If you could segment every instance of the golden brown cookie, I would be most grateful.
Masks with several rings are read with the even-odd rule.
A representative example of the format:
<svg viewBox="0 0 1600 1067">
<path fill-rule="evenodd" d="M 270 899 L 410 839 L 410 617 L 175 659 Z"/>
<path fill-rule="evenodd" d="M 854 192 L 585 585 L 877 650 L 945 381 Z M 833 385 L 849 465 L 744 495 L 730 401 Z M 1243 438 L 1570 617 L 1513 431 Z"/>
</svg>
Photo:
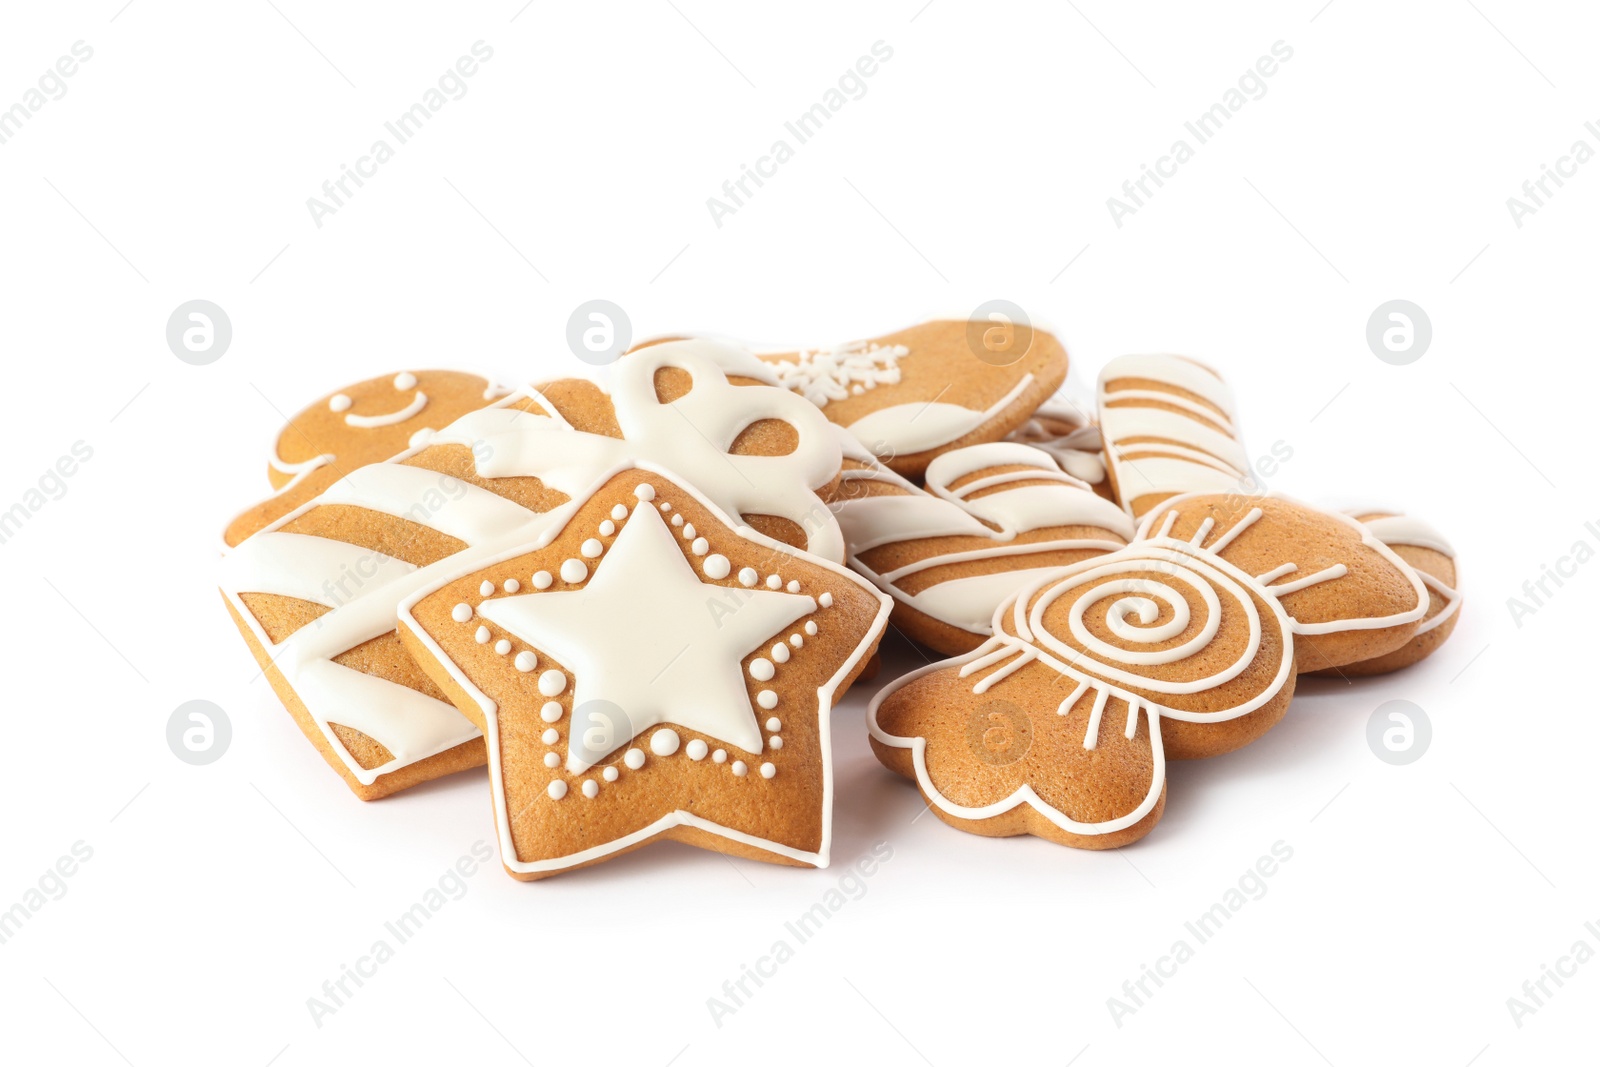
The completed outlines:
<svg viewBox="0 0 1600 1067">
<path fill-rule="evenodd" d="M 392 374 L 350 385 L 316 402 L 293 417 L 279 435 L 268 461 L 268 479 L 277 493 L 232 519 L 223 534 L 226 545 L 233 546 L 311 499 L 346 474 L 367 464 L 383 461 L 422 442 L 428 431 L 446 426 L 464 414 L 483 407 L 510 392 L 479 376 L 456 371 L 430 370 Z"/>
<path fill-rule="evenodd" d="M 400 603 L 401 636 L 427 672 L 485 735 L 504 866 L 513 876 L 526 881 L 603 861 L 659 839 L 677 840 L 722 853 L 798 866 L 827 866 L 831 819 L 830 708 L 867 662 L 887 621 L 889 601 L 850 571 L 799 552 L 730 521 L 713 503 L 657 468 L 616 473 L 585 498 L 575 499 L 535 541 L 485 557 L 452 560 L 448 571 Z"/>
<path fill-rule="evenodd" d="M 928 466 L 924 490 L 880 465 L 858 444 L 846 442 L 844 478 L 831 504 L 848 541 L 850 565 L 895 599 L 893 622 L 908 636 L 950 656 L 969 651 L 991 637 L 994 610 L 1043 571 L 1121 548 L 1134 534 L 1134 523 L 1114 504 L 1094 494 L 1087 485 L 1062 471 L 1050 454 L 1012 441 L 973 445 L 943 453 Z"/>
<path fill-rule="evenodd" d="M 610 394 L 587 380 L 565 380 L 526 390 L 462 417 L 414 449 L 348 473 L 316 497 L 247 539 L 224 558 L 221 586 L 231 613 L 274 688 L 306 734 L 357 794 L 368 800 L 484 760 L 482 739 L 400 647 L 394 631 L 399 600 L 430 583 L 439 563 L 464 552 L 483 554 L 526 543 L 555 518 L 552 513 L 622 467 L 644 462 L 665 464 L 728 512 L 825 557 L 843 559 L 843 538 L 817 491 L 834 488 L 841 463 L 837 433 L 809 403 L 774 385 L 770 371 L 746 354 L 709 341 L 665 345 L 624 358 L 613 367 Z"/>
<path fill-rule="evenodd" d="M 1381 508 L 1357 507 L 1345 509 L 1415 570 L 1428 589 L 1429 609 L 1411 640 L 1399 649 L 1373 658 L 1313 672 L 1318 675 L 1341 677 L 1371 676 L 1392 672 L 1412 665 L 1430 656 L 1449 638 L 1458 620 L 1461 601 L 1455 551 L 1441 533 L 1420 519 Z"/>
<path fill-rule="evenodd" d="M 1248 492 L 1255 484 L 1237 426 L 1232 391 L 1214 370 L 1187 357 L 1161 354 L 1118 356 L 1103 369 L 1099 378 L 1098 415 L 1112 496 L 1137 520 L 1168 498 L 1188 492 Z"/>
<path fill-rule="evenodd" d="M 1041 449 L 1053 457 L 1062 470 L 1090 486 L 1097 494 L 1107 499 L 1114 499 L 1105 463 L 1103 440 L 1098 424 L 1092 414 L 1093 404 L 1084 404 L 1059 393 L 1034 411 L 1032 416 L 1008 436 L 1007 440 Z"/>
<path fill-rule="evenodd" d="M 1426 592 L 1410 568 L 1355 521 L 1277 498 L 1195 495 L 1172 498 L 1148 516 L 1128 547 L 1037 578 L 997 613 L 995 637 L 965 656 L 929 666 L 882 689 L 868 707 L 869 738 L 884 765 L 915 781 L 938 818 L 968 832 L 992 836 L 1029 834 L 1081 848 L 1119 847 L 1149 833 L 1165 808 L 1165 760 L 1212 756 L 1249 744 L 1282 718 L 1293 692 L 1298 663 L 1309 658 L 1350 662 L 1404 646 L 1426 612 Z"/>
<path fill-rule="evenodd" d="M 886 466 L 903 476 L 917 481 L 936 455 L 968 445 L 1000 440 L 1026 420 L 1061 384 L 1067 372 L 1067 353 L 1050 333 L 1025 325 L 943 320 L 926 323 L 874 339 L 799 351 L 756 353 L 777 371 L 781 382 L 816 403 L 832 422 L 845 427 Z"/>
</svg>

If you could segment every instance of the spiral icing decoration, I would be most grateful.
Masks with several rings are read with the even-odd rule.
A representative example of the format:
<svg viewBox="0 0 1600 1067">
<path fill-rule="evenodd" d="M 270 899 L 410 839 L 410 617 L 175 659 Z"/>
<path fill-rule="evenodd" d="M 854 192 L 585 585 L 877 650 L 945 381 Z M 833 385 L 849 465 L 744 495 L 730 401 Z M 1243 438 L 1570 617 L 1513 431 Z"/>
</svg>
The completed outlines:
<svg viewBox="0 0 1600 1067">
<path fill-rule="evenodd" d="M 1017 597 L 1004 630 L 1031 646 L 1061 670 L 1089 682 L 1109 683 L 1158 702 L 1167 713 L 1241 711 L 1280 685 L 1290 668 L 1291 638 L 1287 620 L 1273 598 L 1263 595 L 1253 580 L 1207 552 L 1169 541 L 1166 545 L 1140 543 L 1065 574 L 1049 577 Z M 1204 707 L 1188 698 L 1204 696 Z M 1219 695 L 1228 708 L 1218 708 Z"/>
</svg>

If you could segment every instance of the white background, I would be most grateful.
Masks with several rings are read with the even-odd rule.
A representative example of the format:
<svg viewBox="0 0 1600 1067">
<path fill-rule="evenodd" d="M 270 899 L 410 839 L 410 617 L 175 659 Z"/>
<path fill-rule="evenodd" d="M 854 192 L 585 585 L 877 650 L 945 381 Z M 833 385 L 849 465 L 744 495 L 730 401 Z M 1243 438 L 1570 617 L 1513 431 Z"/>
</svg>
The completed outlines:
<svg viewBox="0 0 1600 1067">
<path fill-rule="evenodd" d="M 1600 119 L 1595 14 L 1581 5 L 1353 0 L 1220 4 L 833 3 L 793 7 L 710 2 L 317 5 L 301 0 L 10 5 L 0 37 L 0 106 L 10 106 L 78 39 L 95 55 L 0 151 L 6 429 L 0 511 L 81 439 L 94 455 L 1 551 L 8 700 L 0 909 L 12 905 L 78 840 L 94 855 L 0 952 L 0 1055 L 91 1064 L 418 1062 L 1028 1062 L 1519 1063 L 1591 1058 L 1600 962 L 1588 964 L 1519 1028 L 1505 1003 L 1600 921 L 1592 825 L 1594 597 L 1600 566 L 1586 565 L 1518 627 L 1505 603 L 1581 539 L 1600 548 L 1592 455 L 1598 161 L 1516 227 L 1505 202 Z M 1236 385 L 1252 451 L 1292 446 L 1275 489 L 1393 501 L 1445 529 L 1460 550 L 1467 606 L 1450 645 L 1414 671 L 1352 685 L 1306 683 L 1283 725 L 1240 754 L 1172 768 L 1166 819 L 1121 854 L 968 836 L 939 824 L 867 751 L 860 691 L 836 710 L 836 866 L 801 872 L 662 845 L 587 872 L 527 886 L 491 865 L 319 1029 L 305 1004 L 493 827 L 482 775 L 466 774 L 372 805 L 357 803 L 283 713 L 234 631 L 213 588 L 218 529 L 266 489 L 264 455 L 284 414 L 346 382 L 408 367 L 457 366 L 522 380 L 583 372 L 562 339 L 570 310 L 596 296 L 627 308 L 637 334 L 701 328 L 761 339 L 825 341 L 868 335 L 1003 296 L 1061 332 L 1083 382 L 1122 351 L 1172 349 L 1212 360 Z M 305 203 L 481 38 L 495 55 L 430 124 L 319 230 Z M 720 229 L 704 203 L 881 39 L 894 58 Z M 1105 204 L 1280 39 L 1294 58 L 1120 229 Z M 719 1028 L 706 1006 L 878 841 L 894 850 L 865 890 Z M 1106 1006 L 1281 839 L 1294 858 L 1120 1028 Z M 217 301 L 233 320 L 233 346 L 210 367 L 181 364 L 163 339 L 170 311 L 194 297 Z M 168 752 L 164 726 L 176 705 L 197 697 L 226 708 L 234 741 L 219 763 L 191 768 Z M 1433 721 L 1432 748 L 1407 768 L 1380 763 L 1365 742 L 1368 717 L 1388 699 L 1414 700 Z M 1390 367 L 1366 348 L 1367 316 L 1394 297 L 1426 308 L 1435 338 L 1418 363 Z M 922 662 L 910 647 L 890 645 L 887 672 Z"/>
</svg>

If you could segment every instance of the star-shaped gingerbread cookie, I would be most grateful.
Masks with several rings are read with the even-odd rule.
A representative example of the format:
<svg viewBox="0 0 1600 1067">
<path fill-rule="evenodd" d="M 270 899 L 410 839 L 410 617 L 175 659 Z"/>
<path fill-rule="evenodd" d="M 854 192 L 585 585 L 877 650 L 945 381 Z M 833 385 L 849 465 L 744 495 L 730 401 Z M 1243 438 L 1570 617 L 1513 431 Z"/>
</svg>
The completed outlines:
<svg viewBox="0 0 1600 1067">
<path fill-rule="evenodd" d="M 864 666 L 885 627 L 890 602 L 862 578 L 734 523 L 696 492 L 659 471 L 630 467 L 603 481 L 590 497 L 573 501 L 538 540 L 491 559 L 468 562 L 400 604 L 400 636 L 427 673 L 486 736 L 503 861 L 510 874 L 526 881 L 601 861 L 663 837 L 726 853 L 792 865 L 827 866 L 831 814 L 828 711 Z"/>
</svg>

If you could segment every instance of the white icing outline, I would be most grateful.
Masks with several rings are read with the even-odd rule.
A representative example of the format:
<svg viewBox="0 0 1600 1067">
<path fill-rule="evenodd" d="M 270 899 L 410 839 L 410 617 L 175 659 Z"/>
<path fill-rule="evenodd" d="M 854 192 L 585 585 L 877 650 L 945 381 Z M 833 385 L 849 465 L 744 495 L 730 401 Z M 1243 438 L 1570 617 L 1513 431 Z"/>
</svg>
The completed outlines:
<svg viewBox="0 0 1600 1067">
<path fill-rule="evenodd" d="M 928 801 L 956 818 L 982 820 L 1001 815 L 1025 803 L 1066 832 L 1090 836 L 1114 833 L 1137 823 L 1152 811 L 1166 779 L 1160 720 L 1165 718 L 1194 723 L 1225 722 L 1248 715 L 1275 699 L 1296 673 L 1295 636 L 1386 627 L 1421 620 L 1431 603 L 1421 577 L 1355 519 L 1341 513 L 1329 513 L 1360 533 L 1363 546 L 1373 550 L 1411 579 L 1418 601 L 1416 608 L 1396 615 L 1312 623 L 1297 622 L 1280 603 L 1276 593 L 1217 554 L 1263 516 L 1255 507 L 1223 531 L 1208 523 L 1189 541 L 1166 536 L 1183 504 L 1209 494 L 1193 493 L 1171 498 L 1144 516 L 1134 541 L 1119 551 L 1043 574 L 995 610 L 991 638 L 968 654 L 930 664 L 883 687 L 869 702 L 867 720 L 869 735 L 885 746 L 911 750 L 917 782 Z M 1101 823 L 1081 824 L 1043 802 L 1027 782 L 1001 801 L 973 809 L 948 800 L 933 782 L 926 763 L 927 738 L 890 735 L 877 721 L 883 700 L 912 682 L 937 670 L 956 668 L 961 678 L 1001 663 L 1005 664 L 973 685 L 973 693 L 982 694 L 1027 663 L 1038 661 L 1078 684 L 1057 709 L 1066 715 L 1088 690 L 1097 691 L 1084 742 L 1086 749 L 1096 749 L 1106 703 L 1113 696 L 1130 705 L 1124 736 L 1132 739 L 1141 708 L 1149 721 L 1154 769 L 1151 786 L 1141 804 L 1126 814 Z M 1162 562 L 1175 569 L 1209 572 L 1237 592 L 1249 616 L 1252 636 L 1248 650 L 1235 666 L 1208 679 L 1185 683 L 1164 683 L 1109 666 L 1045 633 L 1039 623 L 1049 602 L 1072 588 L 1135 562 L 1143 570 L 1157 570 Z M 1224 712 L 1195 712 L 1174 708 L 1132 691 L 1101 675 L 1120 678 L 1142 690 L 1193 693 L 1238 676 L 1258 654 L 1263 620 L 1255 609 L 1255 599 L 1265 604 L 1280 634 L 1282 645 L 1277 675 L 1259 694 Z M 1145 612 L 1138 596 L 1115 604 L 1114 611 L 1140 610 L 1152 622 L 1156 616 Z M 1346 571 L 1342 563 L 1310 577 L 1331 581 Z M 1070 664 L 1035 642 L 1034 629 L 1042 640 L 1076 661 Z M 1001 624 L 1008 614 L 1017 632 L 1013 635 Z M 1162 533 L 1152 536 L 1150 528 L 1161 518 Z M 1205 535 L 1216 533 L 1212 546 L 1204 546 Z M 1167 651 L 1176 660 L 1186 646 Z M 1096 673 L 1074 666 L 1087 661 Z M 1278 493 L 1268 497 L 1293 503 Z M 1101 600 L 1103 584 L 1092 592 Z M 1221 621 L 1217 612 L 1211 611 L 1208 619 Z"/>
<path fill-rule="evenodd" d="M 849 564 L 902 605 L 947 625 L 983 637 L 993 631 L 979 620 L 992 618 L 996 587 L 1012 583 L 1006 593 L 1056 565 L 948 579 L 913 595 L 894 584 L 919 571 L 975 560 L 1070 550 L 1117 551 L 1127 543 L 1106 538 L 1065 538 L 1033 543 L 1013 543 L 1019 534 L 1051 526 L 1099 527 L 1131 540 L 1136 528 L 1118 506 L 1096 495 L 1087 484 L 1061 471 L 1050 454 L 1022 443 L 1003 441 L 968 446 L 941 454 L 928 466 L 926 490 L 885 468 L 858 444 L 844 449 L 847 457 L 867 467 L 843 470 L 841 492 L 832 507 L 847 535 Z M 878 574 L 859 557 L 883 545 L 941 536 L 985 537 L 992 546 L 933 556 Z M 902 494 L 852 496 L 849 483 L 879 481 L 906 490 Z M 947 485 L 989 467 L 1022 465 L 1034 468 L 979 479 L 952 491 Z M 983 489 L 1022 480 L 1054 482 L 1058 485 L 1022 487 L 973 499 L 968 496 Z M 979 515 L 1002 526 L 999 532 L 979 520 Z"/>
<path fill-rule="evenodd" d="M 1139 354 L 1116 357 L 1102 369 L 1097 382 L 1096 401 L 1104 448 L 1104 461 L 1113 480 L 1119 504 L 1136 520 L 1146 513 L 1134 511 L 1133 502 L 1147 496 L 1201 492 L 1243 492 L 1255 485 L 1239 429 L 1232 390 L 1214 370 L 1186 357 L 1172 354 Z M 1174 392 L 1137 388 L 1108 391 L 1107 383 L 1128 378 L 1150 379 L 1201 396 L 1223 410 L 1221 414 Z M 1159 402 L 1179 408 L 1184 414 L 1169 412 L 1150 406 Z M 1163 439 L 1122 445 L 1127 438 L 1148 436 Z M 1124 458 L 1124 449 L 1148 454 L 1137 460 Z M 1122 401 L 1133 401 L 1133 406 L 1111 407 Z M 1164 501 L 1147 510 L 1163 507 Z"/>
<path fill-rule="evenodd" d="M 351 427 L 364 429 L 392 426 L 413 418 L 424 410 L 428 402 L 427 396 L 418 389 L 411 401 L 404 407 L 388 413 L 366 416 L 348 412 L 345 416 L 345 423 Z"/>
<path fill-rule="evenodd" d="M 472 429 L 483 423 L 507 432 L 520 420 L 524 428 L 570 435 L 555 448 L 541 439 L 538 462 L 525 470 L 493 471 L 474 450 L 474 466 L 479 476 L 533 475 L 558 488 L 589 487 L 594 469 L 614 467 L 630 451 L 650 444 L 648 432 L 638 442 L 576 432 L 539 390 L 529 386 L 465 415 L 426 441 L 379 463 L 359 468 L 224 553 L 223 594 L 258 644 L 298 697 L 351 777 L 364 784 L 480 736 L 463 717 L 459 732 L 442 728 L 460 714 L 451 706 L 398 683 L 336 664 L 333 658 L 392 629 L 378 626 L 377 614 L 414 584 L 428 580 L 420 571 L 390 583 L 363 582 L 349 600 L 274 644 L 239 594 L 271 591 L 239 587 L 228 580 L 229 571 L 252 572 L 252 557 L 263 552 L 259 534 L 274 532 L 322 503 L 363 501 L 362 472 L 400 463 L 433 444 L 456 443 L 472 448 L 484 438 Z M 843 541 L 834 518 L 812 488 L 827 483 L 838 468 L 836 430 L 812 404 L 780 387 L 762 363 L 744 351 L 703 342 L 681 342 L 634 353 L 615 370 L 614 407 L 625 434 L 641 420 L 688 418 L 684 411 L 665 417 L 654 391 L 654 371 L 670 365 L 690 372 L 695 386 L 677 405 L 699 393 L 695 410 L 722 403 L 711 429 L 726 436 L 719 453 L 731 471 L 717 468 L 710 481 L 728 487 L 741 512 L 793 515 L 809 534 L 808 549 L 842 559 Z M 440 472 L 415 468 L 441 483 L 452 482 L 463 492 L 436 511 L 467 499 L 525 511 L 527 522 L 488 537 L 463 552 L 526 540 L 562 511 L 532 512 L 503 497 Z M 731 456 L 725 449 L 745 426 L 764 417 L 783 419 L 801 433 L 801 446 L 785 456 Z M 331 729 L 334 722 L 360 731 L 386 747 L 396 758 L 371 769 L 363 768 Z M 335 701 L 332 689 L 385 688 L 387 701 Z M 694 433 L 673 429 L 667 436 L 698 450 L 707 429 L 693 424 Z M 774 388 L 754 391 L 728 383 L 729 374 L 770 382 Z M 509 408 L 526 397 L 551 419 Z M 422 741 L 424 722 L 436 724 L 429 736 L 449 734 L 442 742 Z M 509 450 L 523 434 L 514 432 L 497 443 Z M 330 650 L 329 628 L 347 644 Z M 805 481 L 809 506 L 792 490 Z M 385 714 L 372 704 L 393 705 L 396 710 L 379 725 Z M 740 470 L 741 461 L 751 461 L 753 479 Z M 310 688 L 320 688 L 321 698 L 308 700 Z M 417 521 L 433 526 L 432 513 Z M 674 482 L 694 480 L 673 474 Z M 491 451 L 487 464 L 499 462 Z M 325 702 L 341 706 L 320 710 Z"/>
<path fill-rule="evenodd" d="M 607 844 L 594 846 L 580 852 L 544 860 L 522 861 L 517 858 L 511 835 L 509 806 L 506 801 L 498 725 L 498 704 L 477 688 L 411 614 L 416 603 L 449 583 L 506 560 L 545 548 L 562 530 L 574 514 L 614 476 L 632 468 L 668 479 L 676 488 L 697 501 L 736 536 L 780 555 L 793 555 L 797 550 L 727 516 L 718 506 L 692 486 L 678 482 L 672 472 L 648 463 L 625 463 L 596 479 L 590 490 L 550 514 L 561 513 L 560 522 L 543 531 L 536 540 L 486 557 L 468 550 L 433 565 L 442 568 L 433 584 L 402 599 L 397 611 L 398 622 L 434 656 L 460 688 L 476 702 L 485 717 L 491 783 L 503 864 L 519 874 L 559 871 L 607 856 L 653 837 L 676 826 L 686 826 L 821 868 L 829 866 L 833 803 L 833 775 L 831 745 L 831 713 L 835 692 L 879 639 L 887 625 L 891 602 L 859 575 L 831 561 L 813 557 L 807 561 L 832 572 L 876 598 L 880 607 L 854 650 L 828 681 L 818 688 L 817 722 L 823 782 L 821 842 L 814 853 L 737 831 L 679 809 L 665 814 L 651 824 Z"/>
</svg>

